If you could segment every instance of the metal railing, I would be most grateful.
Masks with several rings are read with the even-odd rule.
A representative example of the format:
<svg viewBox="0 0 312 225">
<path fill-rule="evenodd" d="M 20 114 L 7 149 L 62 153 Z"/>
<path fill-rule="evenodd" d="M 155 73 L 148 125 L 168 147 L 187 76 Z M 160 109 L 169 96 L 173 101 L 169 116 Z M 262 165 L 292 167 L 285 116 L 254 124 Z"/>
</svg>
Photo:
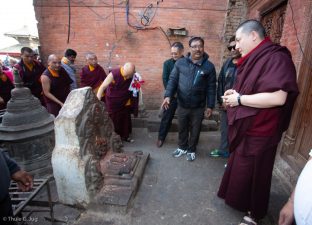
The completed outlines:
<svg viewBox="0 0 312 225">
<path fill-rule="evenodd" d="M 13 216 L 17 218 L 16 220 L 22 222 L 23 225 L 23 221 L 28 221 L 28 219 L 33 212 L 49 212 L 50 216 L 49 220 L 50 220 L 53 225 L 54 220 L 55 222 L 53 208 L 54 202 L 52 202 L 50 187 L 49 181 L 53 179 L 53 175 L 45 179 L 34 179 L 34 182 L 32 190 L 28 192 L 24 192 L 20 191 L 16 182 L 11 182 L 11 185 L 9 189 L 9 193 L 11 198 L 13 211 Z M 47 201 L 35 200 L 34 199 L 43 188 L 46 187 L 47 193 Z M 38 209 L 38 207 L 47 207 L 50 209 Z M 27 214 L 23 215 L 24 212 L 27 212 Z M 19 220 L 18 218 L 23 218 Z"/>
</svg>

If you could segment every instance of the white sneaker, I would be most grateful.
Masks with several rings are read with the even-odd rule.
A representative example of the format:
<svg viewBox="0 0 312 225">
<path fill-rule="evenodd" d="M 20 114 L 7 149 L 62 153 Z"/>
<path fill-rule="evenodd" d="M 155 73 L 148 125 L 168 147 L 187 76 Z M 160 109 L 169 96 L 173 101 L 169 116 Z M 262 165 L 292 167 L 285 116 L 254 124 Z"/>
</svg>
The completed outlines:
<svg viewBox="0 0 312 225">
<path fill-rule="evenodd" d="M 177 157 L 176 158 L 181 156 L 187 153 L 187 151 L 179 148 L 175 150 L 172 154 L 173 157 Z"/>
<path fill-rule="evenodd" d="M 188 152 L 186 155 L 186 157 L 187 161 L 191 161 L 195 160 L 195 152 Z"/>
</svg>

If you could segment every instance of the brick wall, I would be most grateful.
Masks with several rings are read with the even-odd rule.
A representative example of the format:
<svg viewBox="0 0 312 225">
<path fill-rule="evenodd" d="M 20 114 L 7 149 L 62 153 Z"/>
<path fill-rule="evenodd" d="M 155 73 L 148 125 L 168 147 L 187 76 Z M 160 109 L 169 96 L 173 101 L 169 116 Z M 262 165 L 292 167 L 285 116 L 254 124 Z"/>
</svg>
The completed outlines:
<svg viewBox="0 0 312 225">
<path fill-rule="evenodd" d="M 228 0 L 227 11 L 225 21 L 225 25 L 224 40 L 223 38 L 224 43 L 224 47 L 222 52 L 223 56 L 223 61 L 225 61 L 229 54 L 229 52 L 227 48 L 226 47 L 228 44 L 229 39 L 234 35 L 236 30 L 238 26 L 242 21 L 246 19 L 247 13 L 247 1 L 245 0 L 230 0 L 229 2 Z"/>
<path fill-rule="evenodd" d="M 89 50 L 98 54 L 99 62 L 107 72 L 109 66 L 114 67 L 130 61 L 136 64 L 137 71 L 141 74 L 146 82 L 143 87 L 144 99 L 147 108 L 158 108 L 163 98 L 163 89 L 161 80 L 162 66 L 163 61 L 170 57 L 170 46 L 168 42 L 181 41 L 188 52 L 188 41 L 190 36 L 202 36 L 205 41 L 205 50 L 210 55 L 210 59 L 219 71 L 224 48 L 224 27 L 228 4 L 228 0 L 217 0 L 195 1 L 184 0 L 174 1 L 159 1 L 158 8 L 156 6 L 156 1 L 130 0 L 129 20 L 131 25 L 140 25 L 140 18 L 147 6 L 152 2 L 154 7 L 151 12 L 157 8 L 156 14 L 147 30 L 137 30 L 127 25 L 126 16 L 126 1 L 102 0 L 104 1 L 90 0 L 71 1 L 70 40 L 67 44 L 68 22 L 68 8 L 67 1 L 55 0 L 44 1 L 40 0 L 34 0 L 35 11 L 38 22 L 38 29 L 41 46 L 41 53 L 44 61 L 50 53 L 62 54 L 66 48 L 74 48 L 78 53 L 76 67 L 81 68 L 85 61 L 84 56 Z M 188 30 L 188 37 L 168 37 L 162 32 L 169 28 L 184 27 Z"/>
<path fill-rule="evenodd" d="M 303 49 L 307 38 L 307 26 L 311 26 L 311 18 L 310 14 L 311 8 L 311 0 L 292 0 L 288 2 L 281 40 L 281 44 L 287 47 L 291 51 L 293 59 L 297 69 L 297 73 L 300 69 L 300 65 L 302 60 L 302 53 L 300 49 L 299 41 Z M 248 18 L 260 19 L 260 15 L 261 11 L 264 11 L 278 1 L 266 0 L 261 1 L 259 0 L 249 0 Z"/>
</svg>

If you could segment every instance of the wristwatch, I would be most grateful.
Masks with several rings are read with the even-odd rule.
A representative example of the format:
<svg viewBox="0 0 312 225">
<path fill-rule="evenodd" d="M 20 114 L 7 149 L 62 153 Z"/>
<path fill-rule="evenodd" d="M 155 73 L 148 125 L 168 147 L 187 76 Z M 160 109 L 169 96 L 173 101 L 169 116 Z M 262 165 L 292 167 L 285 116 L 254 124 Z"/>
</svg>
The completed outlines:
<svg viewBox="0 0 312 225">
<path fill-rule="evenodd" d="M 239 94 L 237 98 L 238 104 L 239 106 L 243 105 L 241 103 L 241 96 L 243 95 Z"/>
</svg>

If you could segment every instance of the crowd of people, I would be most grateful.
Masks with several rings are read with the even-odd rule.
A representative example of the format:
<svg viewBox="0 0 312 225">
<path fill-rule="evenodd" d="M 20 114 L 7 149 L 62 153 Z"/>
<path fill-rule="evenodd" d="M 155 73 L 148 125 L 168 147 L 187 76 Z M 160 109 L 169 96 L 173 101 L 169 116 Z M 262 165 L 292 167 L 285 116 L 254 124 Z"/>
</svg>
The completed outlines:
<svg viewBox="0 0 312 225">
<path fill-rule="evenodd" d="M 216 91 L 221 117 L 221 139 L 219 148 L 211 151 L 209 156 L 216 157 L 229 157 L 217 195 L 233 208 L 246 213 L 239 225 L 255 225 L 267 214 L 269 201 L 272 173 L 277 147 L 283 133 L 288 127 L 292 110 L 298 93 L 295 67 L 288 49 L 272 42 L 265 34 L 265 29 L 258 20 L 248 20 L 239 25 L 234 36 L 229 41 L 228 50 L 232 53 L 222 66 L 218 79 L 218 85 L 216 89 L 216 73 L 213 65 L 208 59 L 208 55 L 204 50 L 204 40 L 199 37 L 194 37 L 189 40 L 190 53 L 183 57 L 183 45 L 179 43 L 174 43 L 171 48 L 172 58 L 164 62 L 163 76 L 165 91 L 163 104 L 164 112 L 159 131 L 157 146 L 162 147 L 174 114 L 177 107 L 178 127 L 178 148 L 172 153 L 175 158 L 186 154 L 186 160 L 193 161 L 200 132 L 202 119 L 210 116 L 215 103 Z M 289 203 L 280 215 L 287 219 L 280 219 L 280 225 L 290 225 L 292 216 L 287 210 L 289 207 Z M 171 73 L 167 72 L 170 65 Z"/>
<path fill-rule="evenodd" d="M 91 87 L 95 94 L 98 95 L 101 101 L 105 102 L 110 116 L 113 121 L 116 133 L 119 134 L 124 141 L 133 142 L 130 136 L 132 128 L 131 123 L 131 114 L 137 115 L 138 101 L 137 88 L 133 86 L 133 80 L 137 78 L 134 65 L 131 63 L 126 63 L 124 67 L 114 69 L 107 75 L 103 67 L 98 64 L 97 57 L 94 53 L 90 52 L 86 54 L 86 64 L 82 69 L 80 73 L 80 85 L 78 84 L 76 75 L 77 71 L 75 65 L 75 60 L 78 53 L 72 49 L 67 49 L 62 58 L 54 54 L 48 55 L 47 68 L 36 57 L 36 51 L 24 46 L 21 50 L 21 57 L 20 61 L 13 65 L 12 69 L 17 71 L 23 82 L 25 87 L 29 88 L 33 96 L 37 98 L 50 114 L 57 116 L 71 90 L 77 89 L 79 87 Z M 14 87 L 12 70 L 10 70 L 1 65 L 0 74 L 0 109 L 5 109 L 7 103 L 11 97 L 11 91 Z M 103 84 L 107 84 L 108 79 L 111 82 L 104 88 Z"/>
<path fill-rule="evenodd" d="M 246 213 L 239 225 L 256 225 L 267 214 L 269 201 L 272 173 L 277 147 L 283 133 L 288 127 L 294 103 L 299 92 L 297 84 L 295 67 L 288 49 L 272 42 L 266 35 L 265 30 L 261 23 L 256 20 L 248 20 L 239 25 L 234 36 L 229 40 L 228 47 L 230 57 L 223 64 L 217 80 L 215 67 L 205 49 L 204 39 L 200 37 L 192 37 L 189 41 L 189 53 L 184 55 L 185 48 L 181 42 L 174 42 L 171 47 L 171 58 L 164 62 L 162 78 L 164 87 L 164 99 L 162 103 L 163 112 L 156 144 L 159 148 L 163 146 L 173 118 L 176 112 L 178 120 L 178 148 L 172 152 L 172 156 L 176 158 L 185 155 L 187 161 L 194 161 L 196 157 L 196 150 L 201 130 L 202 119 L 210 117 L 217 101 L 221 119 L 221 138 L 219 148 L 210 152 L 210 157 L 224 157 L 228 159 L 217 195 L 224 200 L 227 205 Z M 90 86 L 99 100 L 103 101 L 114 124 L 115 132 L 120 135 L 123 141 L 132 142 L 131 135 L 131 114 L 137 112 L 137 95 L 130 91 L 134 81 L 137 77 L 134 64 L 127 62 L 123 66 L 110 70 L 107 75 L 97 61 L 97 56 L 93 53 L 87 53 L 86 58 L 87 64 L 83 67 L 80 76 L 80 87 Z M 24 47 L 21 52 L 21 60 L 14 66 L 18 71 L 24 83 L 49 111 L 56 116 L 63 105 L 69 92 L 79 86 L 76 80 L 76 70 L 74 64 L 77 52 L 71 49 L 67 49 L 62 59 L 53 54 L 48 57 L 48 68 L 44 67 L 40 62 L 34 59 L 34 53 L 30 48 Z M 304 199 L 298 192 L 298 187 L 281 212 L 279 225 L 290 225 L 295 217 L 298 221 L 308 217 L 309 211 L 303 215 L 302 211 L 298 210 L 299 198 Z M 0 84 L 6 87 L 3 91 L 12 88 L 11 79 L 0 69 Z M 4 108 L 9 96 L 1 92 L 0 102 Z M 3 155 L 2 158 L 9 162 Z M 311 168 L 310 163 L 306 166 Z"/>
</svg>

